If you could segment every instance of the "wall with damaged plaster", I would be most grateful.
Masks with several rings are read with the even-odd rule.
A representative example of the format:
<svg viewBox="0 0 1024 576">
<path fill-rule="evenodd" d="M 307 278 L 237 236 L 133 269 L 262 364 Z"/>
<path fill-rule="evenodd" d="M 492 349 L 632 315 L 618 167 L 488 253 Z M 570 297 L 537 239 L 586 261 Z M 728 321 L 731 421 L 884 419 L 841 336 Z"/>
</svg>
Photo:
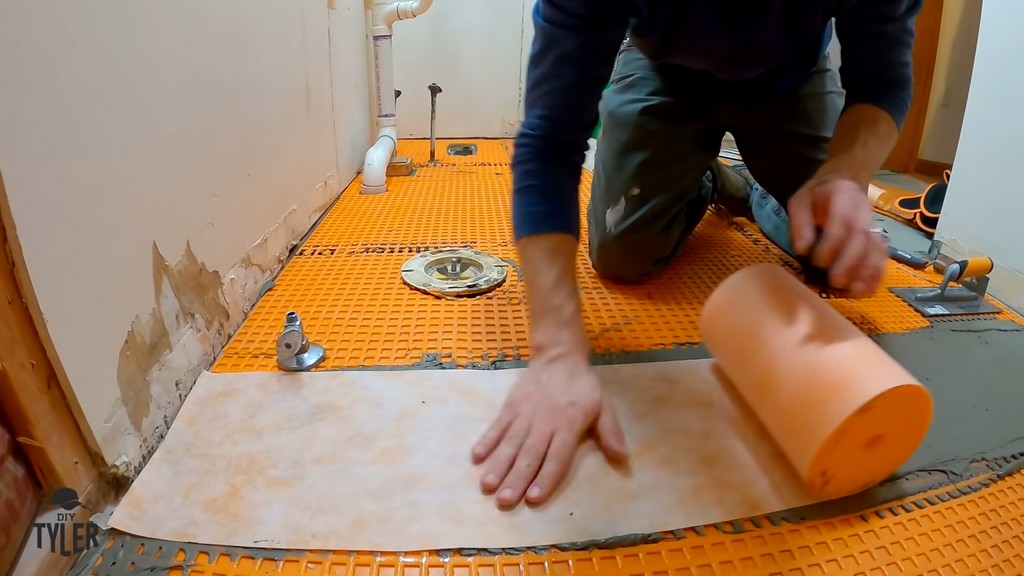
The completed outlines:
<svg viewBox="0 0 1024 576">
<path fill-rule="evenodd" d="M 1019 61 L 1010 56 L 1020 44 L 1019 24 L 1024 18 L 1024 2 L 985 2 L 983 6 L 974 67 L 954 169 L 936 236 L 950 245 L 950 249 L 963 255 L 989 254 L 998 264 L 992 276 L 991 293 L 1024 312 L 1024 254 L 1021 250 L 1020 215 L 1024 213 L 1024 195 L 1020 190 L 1020 178 L 1015 168 L 1024 154 L 1024 141 L 1019 136 L 1017 128 L 1024 125 L 1024 78 Z"/>
<path fill-rule="evenodd" d="M 427 86 L 435 82 L 445 91 L 438 96 L 437 131 L 439 137 L 512 137 L 519 123 L 521 61 L 523 49 L 523 0 L 437 0 L 426 14 L 412 21 L 396 23 L 394 31 L 395 84 L 402 94 L 398 101 L 398 133 L 404 137 L 429 137 L 430 121 L 430 96 Z"/>
<path fill-rule="evenodd" d="M 129 474 L 154 447 L 189 389 L 279 267 L 288 250 L 353 175 L 370 134 L 362 111 L 342 111 L 354 119 L 336 143 L 334 119 L 332 97 L 332 47 L 338 56 L 334 69 L 355 107 L 368 90 L 362 29 L 361 0 L 340 0 L 331 16 L 324 0 L 164 1 L 92 0 L 88 2 L 4 2 L 0 8 L 0 161 L 31 278 L 60 361 L 108 462 L 118 461 Z M 351 32 L 329 40 L 329 28 Z"/>
</svg>

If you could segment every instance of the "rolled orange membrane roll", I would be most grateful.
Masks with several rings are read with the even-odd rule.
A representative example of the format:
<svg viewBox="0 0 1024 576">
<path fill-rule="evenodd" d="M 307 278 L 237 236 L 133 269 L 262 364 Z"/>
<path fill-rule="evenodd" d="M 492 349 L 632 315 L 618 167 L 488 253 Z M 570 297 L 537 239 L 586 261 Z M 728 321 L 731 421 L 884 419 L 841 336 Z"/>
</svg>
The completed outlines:
<svg viewBox="0 0 1024 576">
<path fill-rule="evenodd" d="M 930 392 L 888 354 L 817 295 L 781 267 L 764 264 L 748 267 L 727 278 L 708 298 L 701 319 L 702 338 L 712 356 L 772 436 L 813 494 L 824 499 L 846 496 L 876 485 L 898 469 L 921 444 L 932 420 L 933 404 Z"/>
</svg>

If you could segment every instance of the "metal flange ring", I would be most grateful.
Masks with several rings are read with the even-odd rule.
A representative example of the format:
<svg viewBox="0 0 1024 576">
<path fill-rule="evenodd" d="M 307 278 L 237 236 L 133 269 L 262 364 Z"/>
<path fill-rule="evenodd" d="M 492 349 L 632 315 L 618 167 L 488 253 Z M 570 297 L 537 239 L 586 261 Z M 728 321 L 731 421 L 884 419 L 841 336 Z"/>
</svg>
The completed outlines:
<svg viewBox="0 0 1024 576">
<path fill-rule="evenodd" d="M 447 248 L 421 253 L 411 258 L 403 265 L 402 276 L 405 283 L 414 288 L 433 295 L 451 297 L 479 295 L 492 291 L 501 285 L 507 278 L 507 263 L 493 256 L 477 250 L 468 248 Z"/>
</svg>

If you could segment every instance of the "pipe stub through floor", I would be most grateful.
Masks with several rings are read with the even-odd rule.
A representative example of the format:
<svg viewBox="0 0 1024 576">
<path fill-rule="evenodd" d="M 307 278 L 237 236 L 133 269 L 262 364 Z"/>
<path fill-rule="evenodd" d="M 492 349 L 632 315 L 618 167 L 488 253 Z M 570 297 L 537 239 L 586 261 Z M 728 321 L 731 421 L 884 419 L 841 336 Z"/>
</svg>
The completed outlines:
<svg viewBox="0 0 1024 576">
<path fill-rule="evenodd" d="M 422 253 L 408 260 L 402 268 L 402 277 L 406 284 L 420 291 L 438 296 L 474 296 L 488 293 L 501 285 L 507 277 L 507 264 L 496 257 L 474 249 L 464 248 L 446 248 Z"/>
</svg>

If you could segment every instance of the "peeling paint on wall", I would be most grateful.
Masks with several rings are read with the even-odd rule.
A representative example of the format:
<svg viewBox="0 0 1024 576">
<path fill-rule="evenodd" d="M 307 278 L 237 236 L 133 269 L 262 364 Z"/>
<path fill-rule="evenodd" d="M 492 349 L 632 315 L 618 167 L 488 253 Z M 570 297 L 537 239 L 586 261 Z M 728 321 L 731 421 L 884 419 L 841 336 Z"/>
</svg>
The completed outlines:
<svg viewBox="0 0 1024 576">
<path fill-rule="evenodd" d="M 148 386 L 148 377 L 178 341 L 187 328 L 194 326 L 204 332 L 214 334 L 223 333 L 229 321 L 228 312 L 224 299 L 221 276 L 198 261 L 190 243 L 186 244 L 184 255 L 174 266 L 170 265 L 154 242 L 153 247 L 153 278 L 157 304 L 146 317 L 136 317 L 122 347 L 118 367 L 118 383 L 129 420 L 136 432 L 143 434 L 143 422 L 149 415 L 153 398 Z"/>
<path fill-rule="evenodd" d="M 208 368 L 263 293 L 266 285 L 281 271 L 292 250 L 341 192 L 332 173 L 315 191 L 318 207 L 312 214 L 302 215 L 298 206 L 293 206 L 276 225 L 254 244 L 226 274 L 209 268 L 187 243 L 180 257 L 172 265 L 156 242 L 152 245 L 154 308 L 137 316 L 127 330 L 118 361 L 117 378 L 120 397 L 110 410 L 97 436 L 107 458 L 121 478 L 129 480 L 135 478 L 164 437 L 199 375 Z"/>
</svg>

